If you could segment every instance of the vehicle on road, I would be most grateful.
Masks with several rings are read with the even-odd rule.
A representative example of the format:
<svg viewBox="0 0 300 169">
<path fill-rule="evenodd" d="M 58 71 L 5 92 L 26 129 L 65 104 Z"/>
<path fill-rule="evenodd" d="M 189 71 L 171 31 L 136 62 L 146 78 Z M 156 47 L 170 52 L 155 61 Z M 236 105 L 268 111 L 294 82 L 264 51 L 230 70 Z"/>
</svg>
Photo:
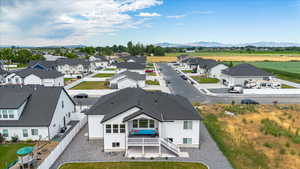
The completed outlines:
<svg viewBox="0 0 300 169">
<path fill-rule="evenodd" d="M 231 93 L 242 93 L 243 91 L 243 86 L 241 85 L 235 85 L 237 86 L 233 86 L 229 88 L 228 92 Z"/>
<path fill-rule="evenodd" d="M 241 99 L 241 104 L 258 104 L 260 103 L 256 101 L 251 99 L 243 99 L 242 101 Z"/>
<path fill-rule="evenodd" d="M 185 80 L 189 79 L 184 75 L 179 76 L 184 80 Z"/>
<path fill-rule="evenodd" d="M 88 95 L 84 93 L 80 93 L 82 94 L 78 94 L 74 96 L 72 97 L 74 98 L 80 99 L 87 98 L 88 98 Z"/>
</svg>

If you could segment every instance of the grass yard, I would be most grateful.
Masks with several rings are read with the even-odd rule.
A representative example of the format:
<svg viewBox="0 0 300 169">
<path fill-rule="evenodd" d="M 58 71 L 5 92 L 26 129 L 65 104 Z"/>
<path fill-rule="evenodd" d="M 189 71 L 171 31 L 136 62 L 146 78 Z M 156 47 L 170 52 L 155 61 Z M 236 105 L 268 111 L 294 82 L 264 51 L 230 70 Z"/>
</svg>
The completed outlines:
<svg viewBox="0 0 300 169">
<path fill-rule="evenodd" d="M 108 84 L 108 82 L 104 81 L 84 81 L 86 82 L 82 82 L 76 86 L 70 89 L 73 90 L 94 90 L 105 89 L 109 89 Z"/>
<path fill-rule="evenodd" d="M 156 72 L 152 71 L 154 72 L 147 73 L 148 76 L 157 76 Z"/>
<path fill-rule="evenodd" d="M 204 77 L 200 76 L 191 76 L 191 78 L 192 78 L 198 82 L 199 83 L 218 83 L 219 81 L 219 79 L 215 78 Z"/>
<path fill-rule="evenodd" d="M 282 88 L 295 88 L 295 87 L 284 84 L 282 84 Z"/>
<path fill-rule="evenodd" d="M 104 71 L 114 71 L 118 69 L 115 68 L 105 68 Z"/>
<path fill-rule="evenodd" d="M 182 72 L 187 73 L 193 73 L 193 70 L 182 70 Z"/>
<path fill-rule="evenodd" d="M 101 162 L 97 163 L 68 163 L 63 165 L 60 169 L 208 169 L 206 166 L 200 163 L 177 162 L 176 162 Z"/>
<path fill-rule="evenodd" d="M 103 78 L 110 77 L 114 76 L 114 73 L 100 73 L 93 76 L 94 77 L 99 78 Z"/>
<path fill-rule="evenodd" d="M 33 146 L 33 144 L 21 143 L 17 143 L 15 144 L 0 144 L 0 168 L 3 169 L 9 164 L 13 162 L 17 159 L 16 151 L 21 148 L 27 146 Z"/>
<path fill-rule="evenodd" d="M 146 80 L 145 84 L 146 83 L 148 85 L 160 85 L 159 81 L 155 80 Z"/>
<path fill-rule="evenodd" d="M 70 83 L 74 80 L 76 80 L 76 78 L 64 78 L 64 84 L 66 85 Z"/>
<path fill-rule="evenodd" d="M 300 112 L 300 105 L 229 105 L 218 104 L 214 105 L 198 105 L 198 109 L 204 118 L 204 123 L 213 138 L 216 142 L 220 149 L 230 162 L 235 169 L 281 169 L 285 168 L 292 169 L 299 169 L 300 163 Z M 225 111 L 235 112 L 236 116 L 232 117 L 224 114 Z"/>
</svg>

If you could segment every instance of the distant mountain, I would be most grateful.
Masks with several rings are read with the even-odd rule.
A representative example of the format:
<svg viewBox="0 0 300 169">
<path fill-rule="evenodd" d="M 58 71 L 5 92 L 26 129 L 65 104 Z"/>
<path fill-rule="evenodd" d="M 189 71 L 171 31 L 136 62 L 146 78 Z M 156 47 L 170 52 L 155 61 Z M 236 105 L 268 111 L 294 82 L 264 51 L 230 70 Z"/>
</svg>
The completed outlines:
<svg viewBox="0 0 300 169">
<path fill-rule="evenodd" d="M 300 43 L 281 42 L 260 42 L 250 43 L 232 44 L 228 44 L 216 42 L 212 42 L 198 41 L 200 42 L 187 43 L 183 44 L 169 43 L 165 42 L 163 43 L 159 43 L 155 44 L 156 46 L 167 47 L 243 47 L 247 46 L 266 47 L 300 47 Z"/>
</svg>

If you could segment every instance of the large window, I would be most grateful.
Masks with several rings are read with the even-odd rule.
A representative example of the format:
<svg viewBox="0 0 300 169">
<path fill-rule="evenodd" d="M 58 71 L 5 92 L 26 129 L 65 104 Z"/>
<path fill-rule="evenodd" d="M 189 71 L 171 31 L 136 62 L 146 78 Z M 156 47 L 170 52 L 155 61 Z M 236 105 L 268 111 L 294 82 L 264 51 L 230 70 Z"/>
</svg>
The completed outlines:
<svg viewBox="0 0 300 169">
<path fill-rule="evenodd" d="M 183 144 L 192 144 L 192 138 L 183 138 Z"/>
<path fill-rule="evenodd" d="M 12 110 L 8 110 L 9 119 L 10 118 L 14 118 L 14 111 Z"/>
<path fill-rule="evenodd" d="M 23 137 L 28 137 L 28 129 L 23 129 Z"/>
<path fill-rule="evenodd" d="M 31 129 L 31 134 L 34 135 L 38 135 L 38 129 Z"/>
<path fill-rule="evenodd" d="M 192 129 L 192 121 L 184 121 L 184 126 L 183 127 L 185 130 L 190 129 Z"/>
<path fill-rule="evenodd" d="M 149 121 L 145 119 L 140 119 L 139 122 L 139 128 L 148 128 L 148 123 Z"/>
<path fill-rule="evenodd" d="M 138 128 L 138 120 L 133 120 L 133 128 Z"/>
<path fill-rule="evenodd" d="M 121 124 L 120 127 L 120 133 L 125 133 L 125 124 Z"/>
<path fill-rule="evenodd" d="M 154 122 L 154 120 L 149 120 L 149 126 L 150 128 L 154 128 L 155 127 Z"/>
<path fill-rule="evenodd" d="M 114 124 L 113 127 L 113 133 L 118 133 L 118 124 Z"/>
<path fill-rule="evenodd" d="M 5 119 L 9 118 L 8 117 L 8 115 L 7 110 L 3 110 L 2 112 L 4 120 Z"/>
<path fill-rule="evenodd" d="M 8 137 L 8 129 L 3 129 L 3 132 L 2 133 L 4 137 Z"/>
<path fill-rule="evenodd" d="M 106 126 L 106 133 L 111 133 L 111 126 L 112 125 L 108 124 Z"/>
<path fill-rule="evenodd" d="M 112 145 L 112 147 L 120 147 L 120 143 L 118 142 L 113 142 Z"/>
</svg>

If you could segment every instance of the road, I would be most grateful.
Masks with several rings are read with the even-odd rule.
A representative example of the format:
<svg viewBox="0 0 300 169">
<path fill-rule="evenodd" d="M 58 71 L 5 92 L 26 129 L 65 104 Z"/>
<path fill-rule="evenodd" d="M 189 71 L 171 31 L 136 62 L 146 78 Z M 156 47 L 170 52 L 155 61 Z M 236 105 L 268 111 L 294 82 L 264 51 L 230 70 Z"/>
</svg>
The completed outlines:
<svg viewBox="0 0 300 169">
<path fill-rule="evenodd" d="M 248 99 L 252 99 L 257 101 L 262 104 L 270 104 L 277 100 L 278 103 L 285 104 L 299 104 L 300 102 L 300 95 L 246 95 L 248 96 L 242 95 L 230 95 L 216 96 L 212 96 L 206 95 L 202 93 L 192 85 L 188 82 L 182 79 L 172 67 L 165 63 L 158 63 L 158 67 L 161 68 L 161 72 L 166 80 L 171 82 L 168 86 L 173 94 L 176 94 L 184 96 L 192 102 L 199 102 L 204 104 L 225 103 L 230 103 L 234 100 L 237 104 L 238 103 L 243 99 L 247 98 Z"/>
</svg>

